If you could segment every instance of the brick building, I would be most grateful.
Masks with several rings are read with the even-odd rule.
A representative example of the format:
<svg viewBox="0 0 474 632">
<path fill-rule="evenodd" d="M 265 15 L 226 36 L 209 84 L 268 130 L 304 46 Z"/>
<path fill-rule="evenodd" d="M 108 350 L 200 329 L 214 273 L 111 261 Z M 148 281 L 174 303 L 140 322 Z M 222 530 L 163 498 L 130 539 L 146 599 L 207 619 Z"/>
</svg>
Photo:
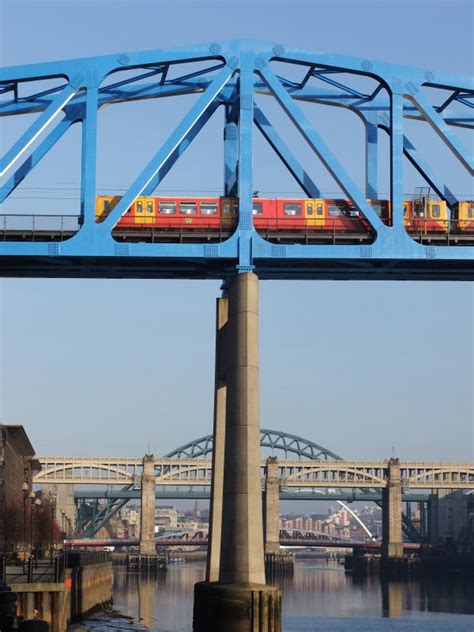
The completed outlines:
<svg viewBox="0 0 474 632">
<path fill-rule="evenodd" d="M 0 424 L 0 547 L 5 546 L 5 539 L 17 539 L 23 529 L 23 516 L 25 509 L 25 498 L 32 488 L 32 480 L 34 472 L 40 469 L 39 463 L 34 459 L 35 452 L 23 427 L 19 425 L 8 425 Z"/>
</svg>

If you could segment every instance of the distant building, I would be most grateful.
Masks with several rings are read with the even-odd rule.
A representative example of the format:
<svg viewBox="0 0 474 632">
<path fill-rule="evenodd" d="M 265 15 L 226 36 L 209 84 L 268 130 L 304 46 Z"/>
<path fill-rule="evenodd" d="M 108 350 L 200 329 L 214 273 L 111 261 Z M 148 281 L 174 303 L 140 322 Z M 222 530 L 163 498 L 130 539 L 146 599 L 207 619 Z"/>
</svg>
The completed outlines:
<svg viewBox="0 0 474 632">
<path fill-rule="evenodd" d="M 155 524 L 160 532 L 164 529 L 176 529 L 178 522 L 178 512 L 175 506 L 160 506 L 155 509 Z"/>
<path fill-rule="evenodd" d="M 71 535 L 75 533 L 76 525 L 76 510 L 74 498 L 74 485 L 70 484 L 58 484 L 52 483 L 50 484 L 42 484 L 41 488 L 42 496 L 50 501 L 54 508 L 55 519 L 62 533 L 67 535 Z"/>
<path fill-rule="evenodd" d="M 430 517 L 431 545 L 455 545 L 466 541 L 468 535 L 472 530 L 472 497 L 461 490 L 438 490 L 430 495 Z"/>
<path fill-rule="evenodd" d="M 17 540 L 21 537 L 23 528 L 24 516 L 28 507 L 28 495 L 32 488 L 32 481 L 34 473 L 42 468 L 34 458 L 35 452 L 22 425 L 8 425 L 0 424 L 0 545 L 4 544 L 7 538 Z"/>
</svg>

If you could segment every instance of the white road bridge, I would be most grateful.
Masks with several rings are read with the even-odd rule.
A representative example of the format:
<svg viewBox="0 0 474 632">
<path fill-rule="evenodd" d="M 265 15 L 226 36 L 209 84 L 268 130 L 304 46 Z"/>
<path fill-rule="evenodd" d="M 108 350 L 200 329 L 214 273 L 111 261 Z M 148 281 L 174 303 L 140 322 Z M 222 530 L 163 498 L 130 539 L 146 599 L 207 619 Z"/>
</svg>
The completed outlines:
<svg viewBox="0 0 474 632">
<path fill-rule="evenodd" d="M 280 460 L 278 466 L 282 488 L 361 488 L 382 489 L 388 486 L 389 461 L 322 461 Z M 94 457 L 62 457 L 37 457 L 43 469 L 35 475 L 34 482 L 38 484 L 68 484 L 115 485 L 140 487 L 142 472 L 142 458 Z M 404 489 L 474 489 L 474 463 L 424 462 L 400 462 L 401 483 Z M 155 458 L 156 486 L 207 486 L 211 485 L 212 461 L 203 459 L 163 458 Z M 262 475 L 264 474 L 266 462 L 262 459 Z"/>
</svg>

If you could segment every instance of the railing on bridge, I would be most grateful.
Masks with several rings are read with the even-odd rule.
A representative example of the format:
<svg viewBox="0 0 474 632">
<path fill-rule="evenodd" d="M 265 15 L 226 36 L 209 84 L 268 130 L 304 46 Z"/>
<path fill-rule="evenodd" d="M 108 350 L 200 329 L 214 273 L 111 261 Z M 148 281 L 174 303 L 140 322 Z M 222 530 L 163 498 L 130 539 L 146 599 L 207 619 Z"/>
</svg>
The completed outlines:
<svg viewBox="0 0 474 632">
<path fill-rule="evenodd" d="M 81 217 L 77 215 L 40 214 L 2 214 L 0 217 L 0 241 L 18 240 L 29 241 L 62 241 L 73 236 L 79 231 L 80 227 Z"/>
</svg>

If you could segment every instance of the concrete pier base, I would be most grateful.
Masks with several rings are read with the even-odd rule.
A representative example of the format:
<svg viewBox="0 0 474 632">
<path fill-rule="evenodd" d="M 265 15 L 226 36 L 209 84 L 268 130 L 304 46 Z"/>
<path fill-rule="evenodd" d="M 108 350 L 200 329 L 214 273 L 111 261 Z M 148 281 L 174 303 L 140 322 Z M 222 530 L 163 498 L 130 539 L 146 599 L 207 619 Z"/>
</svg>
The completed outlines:
<svg viewBox="0 0 474 632">
<path fill-rule="evenodd" d="M 284 553 L 265 553 L 265 567 L 266 581 L 270 582 L 279 576 L 286 575 L 290 576 L 294 574 L 294 554 L 282 552 Z"/>
<path fill-rule="evenodd" d="M 250 583 L 240 584 L 222 584 L 215 582 L 200 582 L 195 585 L 193 626 L 193 632 L 281 632 L 281 596 L 278 587 Z"/>
</svg>

